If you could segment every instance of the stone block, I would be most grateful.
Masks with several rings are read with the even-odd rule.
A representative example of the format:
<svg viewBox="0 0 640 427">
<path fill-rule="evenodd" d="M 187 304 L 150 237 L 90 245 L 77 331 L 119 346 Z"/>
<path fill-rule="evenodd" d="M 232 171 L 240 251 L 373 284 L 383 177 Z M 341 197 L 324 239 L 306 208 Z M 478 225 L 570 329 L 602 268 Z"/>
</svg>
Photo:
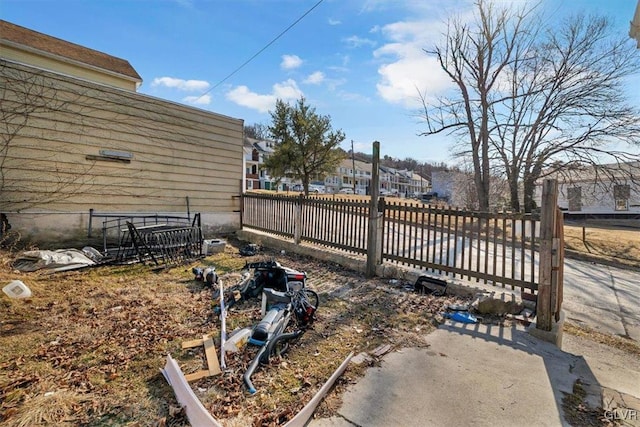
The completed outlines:
<svg viewBox="0 0 640 427">
<path fill-rule="evenodd" d="M 554 323 L 550 331 L 546 331 L 542 329 L 538 329 L 536 323 L 531 323 L 531 325 L 527 328 L 527 332 L 531 335 L 541 340 L 552 343 L 561 349 L 562 347 L 563 327 L 565 319 L 564 311 L 560 311 L 560 320 Z"/>
<path fill-rule="evenodd" d="M 521 299 L 513 293 L 509 292 L 503 292 L 491 291 L 476 294 L 475 298 L 471 305 L 472 309 L 477 312 L 483 314 L 503 315 L 506 314 L 518 314 L 524 309 L 524 305 Z"/>
</svg>

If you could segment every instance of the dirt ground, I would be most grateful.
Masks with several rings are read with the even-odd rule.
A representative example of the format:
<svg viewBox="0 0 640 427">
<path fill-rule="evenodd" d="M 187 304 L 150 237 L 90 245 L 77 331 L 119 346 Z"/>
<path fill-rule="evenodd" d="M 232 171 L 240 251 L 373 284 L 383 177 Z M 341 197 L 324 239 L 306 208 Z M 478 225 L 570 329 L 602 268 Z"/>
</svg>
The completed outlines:
<svg viewBox="0 0 640 427">
<path fill-rule="evenodd" d="M 182 350 L 181 343 L 211 333 L 219 350 L 220 319 L 214 313 L 213 289 L 194 279 L 191 267 L 214 265 L 226 287 L 236 283 L 245 262 L 273 258 L 285 265 L 308 273 L 308 287 L 320 293 L 320 303 L 316 322 L 284 356 L 258 368 L 252 378 L 258 392 L 249 396 L 241 378 L 258 349 L 247 345 L 242 353 L 228 353 L 227 368 L 224 374 L 192 382 L 193 389 L 208 410 L 226 426 L 281 425 L 297 413 L 311 398 L 350 352 L 369 352 L 388 344 L 390 349 L 425 345 L 424 336 L 440 322 L 447 305 L 467 302 L 455 297 L 435 297 L 416 294 L 411 284 L 370 279 L 337 266 L 293 255 L 265 251 L 253 257 L 240 257 L 237 243 L 230 241 L 224 253 L 208 257 L 194 264 L 156 272 L 142 265 L 106 266 L 52 274 L 37 272 L 25 274 L 11 269 L 12 254 L 5 253 L 0 268 L 0 284 L 19 278 L 31 288 L 34 297 L 26 300 L 0 299 L 0 424 L 10 426 L 54 425 L 59 426 L 182 426 L 187 424 L 171 389 L 160 372 L 169 353 L 176 359 L 185 374 L 202 369 L 205 363 L 202 349 Z M 340 391 L 360 376 L 367 367 L 378 363 L 374 356 L 367 364 L 350 366 L 316 412 L 317 417 L 329 415 L 338 407 Z M 256 299 L 233 306 L 227 318 L 228 332 L 260 321 L 260 303 Z"/>
</svg>

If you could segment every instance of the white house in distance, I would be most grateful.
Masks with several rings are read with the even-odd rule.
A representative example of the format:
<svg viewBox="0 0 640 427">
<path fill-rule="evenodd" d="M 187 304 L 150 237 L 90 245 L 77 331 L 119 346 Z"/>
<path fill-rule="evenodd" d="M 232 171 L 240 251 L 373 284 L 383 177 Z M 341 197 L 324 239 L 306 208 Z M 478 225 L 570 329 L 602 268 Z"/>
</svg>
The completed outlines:
<svg viewBox="0 0 640 427">
<path fill-rule="evenodd" d="M 617 170 L 611 169 L 611 175 L 596 171 L 592 166 L 574 170 L 563 177 L 557 176 L 559 189 L 558 206 L 569 214 L 587 214 L 605 216 L 621 217 L 640 214 L 640 162 L 630 162 L 616 166 Z M 536 201 L 540 204 L 542 188 L 542 182 L 536 186 Z M 602 168 L 609 166 L 615 165 L 603 165 Z"/>
<path fill-rule="evenodd" d="M 327 193 L 337 193 L 343 188 L 354 188 L 355 181 L 355 194 L 367 194 L 371 182 L 372 166 L 370 163 L 349 159 L 344 159 L 336 169 L 335 173 L 326 177 L 324 181 L 325 187 Z"/>
</svg>

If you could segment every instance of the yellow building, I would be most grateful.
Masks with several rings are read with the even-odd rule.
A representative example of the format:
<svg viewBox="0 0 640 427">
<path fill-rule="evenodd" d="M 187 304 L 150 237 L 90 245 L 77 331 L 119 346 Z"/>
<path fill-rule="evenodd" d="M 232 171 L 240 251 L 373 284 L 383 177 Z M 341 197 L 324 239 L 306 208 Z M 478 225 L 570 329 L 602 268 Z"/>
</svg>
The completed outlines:
<svg viewBox="0 0 640 427">
<path fill-rule="evenodd" d="M 172 214 L 201 213 L 205 235 L 236 229 L 239 225 L 239 198 L 243 177 L 243 121 L 136 93 L 142 79 L 127 61 L 8 23 L 0 20 L 0 112 L 3 126 L 0 131 L 0 212 L 6 215 L 12 230 L 36 241 L 80 240 L 88 234 L 89 212 L 140 214 Z"/>
</svg>

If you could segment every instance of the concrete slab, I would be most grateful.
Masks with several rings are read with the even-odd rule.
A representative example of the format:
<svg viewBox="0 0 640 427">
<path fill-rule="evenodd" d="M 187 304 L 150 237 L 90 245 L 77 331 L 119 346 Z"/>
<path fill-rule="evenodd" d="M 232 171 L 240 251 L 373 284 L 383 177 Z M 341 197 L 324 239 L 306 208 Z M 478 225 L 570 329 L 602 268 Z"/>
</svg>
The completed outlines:
<svg viewBox="0 0 640 427">
<path fill-rule="evenodd" d="M 588 327 L 602 333 L 620 336 L 624 336 L 626 332 L 619 311 L 614 311 L 616 305 L 605 309 L 597 308 L 577 301 L 566 295 L 562 307 L 565 312 L 567 321 L 583 326 Z"/>
<path fill-rule="evenodd" d="M 621 269 L 609 267 L 609 271 L 611 275 L 612 284 L 620 309 L 620 315 L 628 337 L 640 343 L 640 273 L 635 271 Z"/>
<path fill-rule="evenodd" d="M 616 390 L 620 392 L 634 397 L 640 400 L 640 360 L 635 356 L 618 349 L 602 344 L 567 334 L 564 335 L 563 350 L 582 357 L 589 367 L 591 372 L 598 384 L 602 387 Z M 640 413 L 640 407 L 636 408 Z"/>
<path fill-rule="evenodd" d="M 565 259 L 563 310 L 566 312 L 567 321 L 585 325 L 600 332 L 627 337 L 640 341 L 640 309 L 638 305 L 640 298 L 640 273 L 633 270 L 615 268 L 608 266 L 570 259 Z"/>
<path fill-rule="evenodd" d="M 339 416 L 337 416 L 330 418 L 325 418 L 313 420 L 307 425 L 317 427 L 354 427 L 353 423 Z"/>
<path fill-rule="evenodd" d="M 577 375 L 570 371 L 580 362 L 581 358 L 560 350 L 555 346 L 532 337 L 519 327 L 510 329 L 487 325 L 467 325 L 449 322 L 426 337 L 431 346 L 426 349 L 405 349 L 385 355 L 381 367 L 369 369 L 368 373 L 345 393 L 339 415 L 327 420 L 312 420 L 311 426 L 453 426 L 467 425 L 482 426 L 506 426 L 521 425 L 552 426 L 567 425 L 562 416 L 561 403 L 564 393 L 570 393 Z"/>
</svg>

